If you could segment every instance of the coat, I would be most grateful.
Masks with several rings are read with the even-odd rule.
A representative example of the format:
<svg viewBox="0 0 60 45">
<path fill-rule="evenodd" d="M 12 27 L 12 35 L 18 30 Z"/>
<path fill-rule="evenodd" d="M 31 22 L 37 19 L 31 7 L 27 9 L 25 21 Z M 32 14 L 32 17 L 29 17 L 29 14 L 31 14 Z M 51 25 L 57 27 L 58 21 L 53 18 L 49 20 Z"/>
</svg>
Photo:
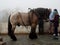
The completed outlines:
<svg viewBox="0 0 60 45">
<path fill-rule="evenodd" d="M 59 25 L 59 15 L 55 15 L 54 20 L 54 27 L 58 27 Z"/>
</svg>

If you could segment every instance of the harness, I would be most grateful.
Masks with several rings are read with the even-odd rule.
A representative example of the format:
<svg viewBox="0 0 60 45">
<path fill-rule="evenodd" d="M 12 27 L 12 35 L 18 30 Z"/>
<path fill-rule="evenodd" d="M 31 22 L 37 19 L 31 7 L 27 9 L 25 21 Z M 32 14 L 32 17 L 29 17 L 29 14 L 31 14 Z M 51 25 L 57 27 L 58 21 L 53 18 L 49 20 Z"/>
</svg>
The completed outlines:
<svg viewBox="0 0 60 45">
<path fill-rule="evenodd" d="M 31 25 L 31 20 L 29 12 L 28 14 L 28 18 L 27 16 L 28 20 L 28 25 Z M 23 20 L 21 13 L 20 12 L 20 16 L 22 24 L 26 27 L 26 25 Z"/>
<path fill-rule="evenodd" d="M 36 12 L 35 12 L 35 10 L 30 10 L 30 12 L 28 13 L 28 21 L 29 21 L 29 25 L 31 25 L 31 19 L 33 18 L 33 12 L 38 17 Z M 30 15 L 30 13 L 32 14 Z M 31 16 L 31 17 L 30 17 Z"/>
<path fill-rule="evenodd" d="M 28 17 L 29 25 L 31 25 L 31 21 L 30 14 L 28 12 Z"/>
<path fill-rule="evenodd" d="M 30 26 L 31 24 L 31 18 L 33 18 L 33 12 L 38 18 L 39 16 L 38 17 L 39 13 L 38 14 L 35 10 L 31 10 L 28 14 L 28 21 Z M 21 15 L 20 15 L 22 23 L 25 27 L 26 27 L 26 26 Z M 31 12 L 31 16 L 30 14 Z"/>
<path fill-rule="evenodd" d="M 21 15 L 20 14 L 21 20 L 23 25 L 26 26 L 23 20 Z"/>
</svg>

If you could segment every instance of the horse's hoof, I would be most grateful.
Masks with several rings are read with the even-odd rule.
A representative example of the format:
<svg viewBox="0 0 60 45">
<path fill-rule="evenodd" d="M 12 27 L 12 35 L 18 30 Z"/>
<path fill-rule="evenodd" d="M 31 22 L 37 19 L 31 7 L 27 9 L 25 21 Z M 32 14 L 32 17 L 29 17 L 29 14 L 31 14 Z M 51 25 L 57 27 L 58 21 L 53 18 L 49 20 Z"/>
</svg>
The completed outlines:
<svg viewBox="0 0 60 45">
<path fill-rule="evenodd" d="M 15 39 L 11 39 L 14 41 L 17 41 L 16 37 Z"/>
<path fill-rule="evenodd" d="M 12 37 L 10 38 L 14 41 L 17 41 L 17 38 L 16 37 Z"/>
<path fill-rule="evenodd" d="M 12 34 L 8 34 L 10 38 L 14 41 L 17 41 L 17 39 L 14 34 L 10 35 Z"/>
<path fill-rule="evenodd" d="M 37 37 L 36 33 L 30 33 L 29 36 L 30 39 L 37 39 Z"/>
<path fill-rule="evenodd" d="M 39 36 L 41 33 L 38 33 Z"/>
</svg>

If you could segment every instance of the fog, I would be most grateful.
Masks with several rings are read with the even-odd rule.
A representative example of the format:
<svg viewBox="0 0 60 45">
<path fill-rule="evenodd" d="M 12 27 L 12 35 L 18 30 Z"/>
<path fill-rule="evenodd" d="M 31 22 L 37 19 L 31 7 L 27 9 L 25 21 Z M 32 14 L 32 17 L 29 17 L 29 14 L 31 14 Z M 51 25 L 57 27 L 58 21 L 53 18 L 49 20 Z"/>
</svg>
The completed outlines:
<svg viewBox="0 0 60 45">
<path fill-rule="evenodd" d="M 55 7 L 58 11 L 60 16 L 60 10 L 59 3 L 60 5 L 60 0 L 0 0 L 0 33 L 7 33 L 8 26 L 8 22 L 7 22 L 8 20 L 8 16 L 13 12 L 17 11 L 24 12 L 28 12 L 28 8 L 33 8 L 31 9 L 36 8 L 43 7 L 44 8 L 48 8 L 55 9 Z M 22 27 L 18 28 L 17 26 L 16 32 L 18 32 L 19 33 L 24 31 L 24 32 L 28 32 L 30 29 L 29 27 L 28 31 L 27 30 L 26 28 Z M 44 26 L 45 30 L 48 30 L 49 27 L 49 23 L 45 23 Z M 48 28 L 46 28 L 47 26 Z M 59 29 L 60 29 L 60 28 L 59 27 Z"/>
<path fill-rule="evenodd" d="M 28 12 L 28 8 L 33 8 L 31 9 L 41 7 L 45 8 L 49 8 L 54 9 L 54 8 L 58 9 L 59 14 L 60 16 L 60 10 L 59 3 L 60 5 L 60 0 L 0 0 L 0 21 L 6 21 L 7 21 L 8 17 L 11 12 L 17 11 L 24 12 Z M 2 19 L 3 19 L 4 20 L 2 20 Z"/>
</svg>

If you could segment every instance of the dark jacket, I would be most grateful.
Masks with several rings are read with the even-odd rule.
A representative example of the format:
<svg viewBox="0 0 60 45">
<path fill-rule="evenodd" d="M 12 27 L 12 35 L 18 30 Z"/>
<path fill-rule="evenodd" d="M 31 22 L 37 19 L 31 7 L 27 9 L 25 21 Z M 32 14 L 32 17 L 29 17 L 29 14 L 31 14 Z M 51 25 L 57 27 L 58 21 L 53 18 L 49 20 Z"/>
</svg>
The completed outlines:
<svg viewBox="0 0 60 45">
<path fill-rule="evenodd" d="M 54 20 L 54 27 L 58 27 L 59 25 L 59 15 L 55 15 Z"/>
</svg>

